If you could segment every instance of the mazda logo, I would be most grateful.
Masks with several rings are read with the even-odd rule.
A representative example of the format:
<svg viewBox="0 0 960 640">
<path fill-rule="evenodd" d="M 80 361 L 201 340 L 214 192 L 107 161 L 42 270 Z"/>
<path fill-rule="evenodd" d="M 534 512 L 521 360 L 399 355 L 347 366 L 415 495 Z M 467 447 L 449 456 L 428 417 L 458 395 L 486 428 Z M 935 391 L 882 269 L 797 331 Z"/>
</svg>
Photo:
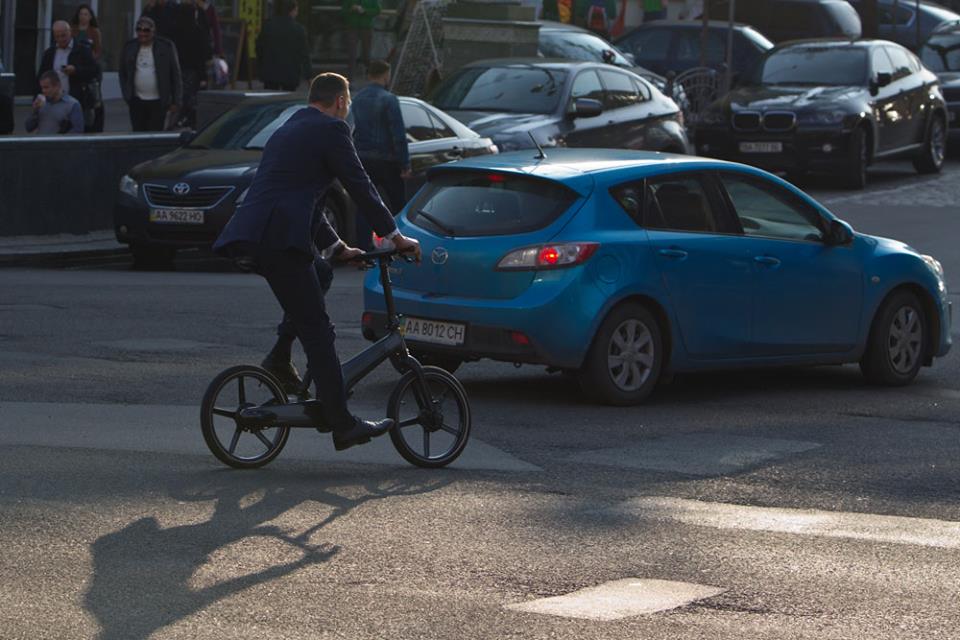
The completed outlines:
<svg viewBox="0 0 960 640">
<path fill-rule="evenodd" d="M 432 251 L 431 256 L 431 260 L 434 264 L 441 265 L 445 264 L 448 258 L 448 252 L 445 248 L 441 247 L 437 247 Z"/>
<path fill-rule="evenodd" d="M 174 185 L 172 189 L 173 193 L 177 195 L 184 195 L 188 194 L 191 188 L 189 184 L 182 182 Z"/>
</svg>

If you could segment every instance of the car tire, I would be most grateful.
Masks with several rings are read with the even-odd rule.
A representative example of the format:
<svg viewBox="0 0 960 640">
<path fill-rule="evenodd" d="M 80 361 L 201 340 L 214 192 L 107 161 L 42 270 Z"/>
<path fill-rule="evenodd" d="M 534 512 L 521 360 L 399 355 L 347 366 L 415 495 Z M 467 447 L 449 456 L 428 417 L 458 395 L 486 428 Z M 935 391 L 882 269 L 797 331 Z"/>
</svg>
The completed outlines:
<svg viewBox="0 0 960 640">
<path fill-rule="evenodd" d="M 927 337 L 926 315 L 922 305 L 916 295 L 908 291 L 899 291 L 890 296 L 882 305 L 874 318 L 865 352 L 860 362 L 861 371 L 869 383 L 885 386 L 901 386 L 909 384 L 916 377 L 923 362 Z"/>
<path fill-rule="evenodd" d="M 140 270 L 148 270 L 169 269 L 173 267 L 173 260 L 176 253 L 176 249 L 168 247 L 162 247 L 139 244 L 130 244 L 130 251 L 133 257 L 134 268 Z"/>
<path fill-rule="evenodd" d="M 852 132 L 850 139 L 845 176 L 846 186 L 851 189 L 861 190 L 865 188 L 867 181 L 866 171 L 869 155 L 867 134 L 863 127 L 859 127 Z"/>
<path fill-rule="evenodd" d="M 617 307 L 605 318 L 598 331 L 578 375 L 580 386 L 588 397 L 595 401 L 618 406 L 636 405 L 644 401 L 654 389 L 659 379 L 664 360 L 662 330 L 655 316 L 645 307 L 638 303 L 626 303 Z"/>
<path fill-rule="evenodd" d="M 347 244 L 352 245 L 354 241 L 355 231 L 352 224 L 352 218 L 347 213 L 344 206 L 334 197 L 328 196 L 324 203 L 323 213 L 339 237 L 344 240 Z"/>
<path fill-rule="evenodd" d="M 913 164 L 917 172 L 923 174 L 930 174 L 939 173 L 943 166 L 946 154 L 947 130 L 943 120 L 940 116 L 934 115 L 931 120 L 926 133 L 923 149 L 920 154 L 913 159 Z"/>
</svg>

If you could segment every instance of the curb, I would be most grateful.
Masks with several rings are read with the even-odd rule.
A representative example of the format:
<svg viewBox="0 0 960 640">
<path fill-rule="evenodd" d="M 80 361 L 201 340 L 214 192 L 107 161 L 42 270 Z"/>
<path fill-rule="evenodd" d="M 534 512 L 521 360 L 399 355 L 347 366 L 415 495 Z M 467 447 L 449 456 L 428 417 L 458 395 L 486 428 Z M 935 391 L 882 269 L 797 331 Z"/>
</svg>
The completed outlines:
<svg viewBox="0 0 960 640">
<path fill-rule="evenodd" d="M 24 252 L 20 253 L 0 253 L 0 266 L 31 265 L 47 263 L 59 259 L 83 259 L 128 254 L 129 250 L 125 247 L 78 250 L 53 250 L 31 253 Z"/>
</svg>

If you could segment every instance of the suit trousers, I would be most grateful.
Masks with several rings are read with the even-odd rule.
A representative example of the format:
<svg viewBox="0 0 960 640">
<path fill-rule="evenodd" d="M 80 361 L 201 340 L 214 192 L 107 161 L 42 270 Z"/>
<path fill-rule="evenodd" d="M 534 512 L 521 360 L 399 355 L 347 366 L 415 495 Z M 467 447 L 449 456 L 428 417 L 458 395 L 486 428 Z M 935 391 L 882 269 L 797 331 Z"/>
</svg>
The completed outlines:
<svg viewBox="0 0 960 640">
<path fill-rule="evenodd" d="M 326 422 L 334 429 L 352 424 L 352 417 L 347 408 L 346 394 L 340 362 L 335 347 L 335 329 L 326 311 L 324 297 L 331 284 L 333 276 L 332 267 L 320 258 L 313 259 L 295 250 L 281 251 L 260 251 L 256 257 L 259 272 L 267 281 L 284 312 L 283 320 L 278 329 L 278 334 L 298 337 L 307 356 L 308 368 L 316 389 L 316 396 L 322 401 Z"/>
</svg>

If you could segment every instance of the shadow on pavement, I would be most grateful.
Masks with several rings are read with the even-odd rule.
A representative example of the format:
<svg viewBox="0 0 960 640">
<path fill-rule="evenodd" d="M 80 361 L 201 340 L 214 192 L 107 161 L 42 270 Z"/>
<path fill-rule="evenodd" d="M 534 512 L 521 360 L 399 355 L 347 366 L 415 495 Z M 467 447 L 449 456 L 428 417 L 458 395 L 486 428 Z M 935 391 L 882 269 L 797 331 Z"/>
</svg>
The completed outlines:
<svg viewBox="0 0 960 640">
<path fill-rule="evenodd" d="M 93 573 L 83 604 L 101 626 L 100 640 L 134 640 L 148 638 L 151 634 L 246 589 L 286 576 L 308 566 L 326 563 L 338 553 L 339 547 L 328 543 L 314 544 L 310 538 L 334 521 L 369 501 L 428 493 L 444 487 L 453 480 L 407 480 L 384 477 L 361 484 L 334 481 L 325 484 L 322 479 L 285 472 L 271 473 L 267 483 L 262 473 L 226 472 L 206 472 L 172 479 L 166 491 L 173 499 L 185 502 L 215 501 L 213 517 L 202 523 L 162 528 L 155 517 L 144 517 L 117 531 L 101 536 L 91 546 Z M 300 558 L 201 588 L 191 587 L 191 581 L 214 553 L 234 543 L 259 536 L 288 544 L 302 554 Z M 294 536 L 268 523 L 308 500 L 332 507 L 327 518 Z M 262 492 L 262 498 L 248 505 L 252 492 Z M 333 491 L 339 488 L 358 495 L 350 498 Z"/>
</svg>

